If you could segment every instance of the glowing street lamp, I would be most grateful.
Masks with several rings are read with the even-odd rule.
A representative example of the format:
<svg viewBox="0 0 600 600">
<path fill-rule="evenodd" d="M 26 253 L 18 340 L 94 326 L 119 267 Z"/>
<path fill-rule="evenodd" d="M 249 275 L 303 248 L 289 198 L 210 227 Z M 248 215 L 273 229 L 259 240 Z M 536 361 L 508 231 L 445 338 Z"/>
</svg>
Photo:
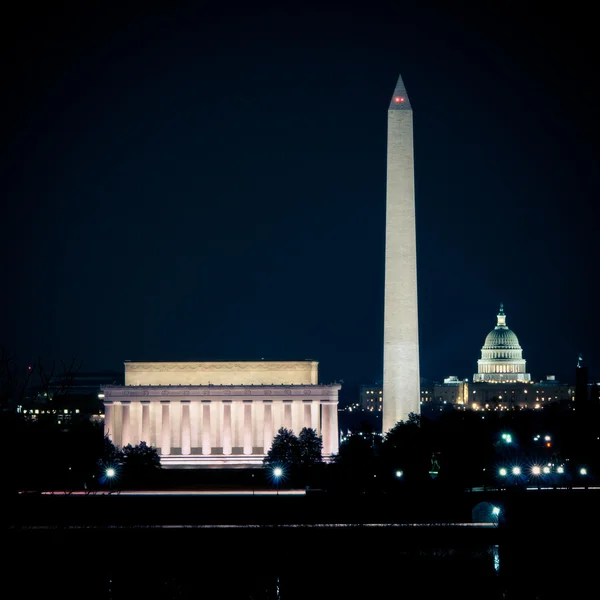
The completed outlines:
<svg viewBox="0 0 600 600">
<path fill-rule="evenodd" d="M 583 467 L 579 470 L 580 475 L 585 476 L 587 475 L 587 469 Z"/>
<path fill-rule="evenodd" d="M 512 474 L 516 476 L 521 475 L 521 468 L 518 466 L 514 466 L 512 469 Z"/>
<path fill-rule="evenodd" d="M 401 470 L 397 470 L 395 474 L 398 479 L 402 478 L 403 476 L 403 471 Z"/>
<path fill-rule="evenodd" d="M 277 494 L 278 495 L 279 480 L 283 477 L 283 469 L 280 467 L 275 467 L 272 472 L 272 474 L 276 484 Z"/>
<path fill-rule="evenodd" d="M 501 511 L 499 507 L 494 506 L 492 509 L 492 513 L 494 516 L 498 516 L 499 515 Z"/>
<path fill-rule="evenodd" d="M 512 443 L 512 435 L 507 433 L 505 433 L 501 436 L 505 443 L 510 444 Z"/>
<path fill-rule="evenodd" d="M 506 477 L 508 473 L 506 468 L 500 468 L 499 471 L 499 475 L 502 477 Z"/>
<path fill-rule="evenodd" d="M 113 479 L 115 479 L 117 474 L 117 470 L 113 467 L 107 467 L 105 471 L 105 480 L 107 480 L 109 485 L 109 489 L 111 493 L 112 491 L 112 483 Z"/>
<path fill-rule="evenodd" d="M 549 474 L 551 471 L 550 467 L 546 466 L 543 469 L 543 473 L 545 474 Z"/>
<path fill-rule="evenodd" d="M 558 474 L 563 474 L 564 472 L 564 467 L 562 466 L 558 466 L 556 470 Z"/>
<path fill-rule="evenodd" d="M 541 468 L 538 466 L 536 465 L 532 467 L 531 471 L 533 475 L 537 475 L 536 476 L 541 474 Z"/>
</svg>

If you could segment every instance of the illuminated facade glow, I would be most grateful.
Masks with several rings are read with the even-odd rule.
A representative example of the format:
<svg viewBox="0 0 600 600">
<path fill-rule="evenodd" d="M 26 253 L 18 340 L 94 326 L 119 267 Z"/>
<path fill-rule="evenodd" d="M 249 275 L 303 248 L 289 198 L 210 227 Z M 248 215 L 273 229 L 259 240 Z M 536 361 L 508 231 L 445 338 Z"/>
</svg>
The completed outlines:
<svg viewBox="0 0 600 600">
<path fill-rule="evenodd" d="M 326 460 L 338 451 L 338 422 L 337 411 L 339 384 L 318 385 L 318 363 L 311 361 L 286 362 L 282 361 L 241 361 L 200 363 L 125 362 L 125 386 L 112 385 L 103 387 L 105 414 L 105 433 L 118 446 L 135 445 L 143 441 L 158 448 L 162 466 L 260 466 L 279 428 L 285 427 L 298 433 L 304 427 L 314 428 L 323 439 L 323 455 Z"/>
<path fill-rule="evenodd" d="M 388 111 L 385 269 L 384 312 L 384 324 L 383 433 L 387 432 L 399 421 L 407 421 L 409 413 L 420 413 L 420 384 L 418 330 L 417 277 L 414 170 L 413 127 L 412 110 L 402 78 L 399 76 Z"/>
<path fill-rule="evenodd" d="M 525 372 L 526 362 L 522 357 L 522 349 L 515 334 L 506 326 L 506 317 L 502 303 L 497 318 L 497 325 L 487 336 L 481 351 L 481 357 L 478 361 L 478 372 L 473 377 L 473 383 L 486 382 L 529 382 L 531 378 L 530 374 Z"/>
</svg>

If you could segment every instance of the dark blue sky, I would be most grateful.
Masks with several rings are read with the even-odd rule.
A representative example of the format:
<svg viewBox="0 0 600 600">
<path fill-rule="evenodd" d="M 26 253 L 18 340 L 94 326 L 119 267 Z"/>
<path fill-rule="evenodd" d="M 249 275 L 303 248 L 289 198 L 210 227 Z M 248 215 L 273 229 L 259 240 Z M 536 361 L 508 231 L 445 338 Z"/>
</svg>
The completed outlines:
<svg viewBox="0 0 600 600">
<path fill-rule="evenodd" d="M 498 13 L 452 12 L 429 2 L 323 6 L 315 11 L 297 5 L 198 7 L 196 3 L 130 4 L 67 2 L 37 13 L 31 8 L 5 20 L 3 61 L 1 273 L 3 285 L 0 342 L 24 360 L 79 357 L 87 370 L 121 368 L 122 360 L 317 359 L 323 381 L 368 382 L 382 377 L 386 116 L 398 72 L 402 73 L 414 111 L 415 131 L 421 370 L 424 377 L 472 376 L 486 334 L 492 327 L 501 300 L 536 380 L 548 374 L 571 379 L 579 351 L 595 374 L 599 369 L 594 281 L 598 279 L 598 126 L 594 55 L 598 50 L 591 18 L 574 4 L 558 15 L 525 3 L 503 4 Z"/>
</svg>

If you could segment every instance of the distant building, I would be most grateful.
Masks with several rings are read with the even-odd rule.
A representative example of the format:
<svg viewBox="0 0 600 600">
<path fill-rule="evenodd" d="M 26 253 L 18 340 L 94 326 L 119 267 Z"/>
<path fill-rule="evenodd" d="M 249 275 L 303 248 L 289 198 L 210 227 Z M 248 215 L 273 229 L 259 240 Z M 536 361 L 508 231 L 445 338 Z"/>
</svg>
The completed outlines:
<svg viewBox="0 0 600 600">
<path fill-rule="evenodd" d="M 47 385 L 35 389 L 16 410 L 35 419 L 45 416 L 52 415 L 60 426 L 70 423 L 74 418 L 86 418 L 101 422 L 104 418 L 104 412 L 102 387 L 106 385 L 118 385 L 123 383 L 125 377 L 121 373 L 110 371 L 100 371 L 98 372 L 75 372 L 62 374 L 51 378 Z"/>
<path fill-rule="evenodd" d="M 373 412 L 381 412 L 383 408 L 383 388 L 381 384 L 375 385 L 361 385 L 359 395 L 359 405 L 362 410 Z"/>
<path fill-rule="evenodd" d="M 554 376 L 550 375 L 545 379 L 537 383 L 532 382 L 528 384 L 520 383 L 483 383 L 471 385 L 468 407 L 474 410 L 540 409 L 551 403 L 566 403 L 573 402 L 575 395 L 575 390 L 574 386 L 557 381 Z"/>
<path fill-rule="evenodd" d="M 434 388 L 434 402 L 440 407 L 449 404 L 474 410 L 488 411 L 539 409 L 550 403 L 572 403 L 575 396 L 575 387 L 560 382 L 551 374 L 544 380 L 534 384 L 530 374 L 526 372 L 526 361 L 522 358 L 523 351 L 514 332 L 508 329 L 502 303 L 497 318 L 496 327 L 487 335 L 478 362 L 478 372 L 474 374 L 472 385 L 454 376 L 446 378 L 443 384 L 436 384 Z"/>
<path fill-rule="evenodd" d="M 125 386 L 104 385 L 105 432 L 117 446 L 135 445 L 143 441 L 158 448 L 162 466 L 220 467 L 261 465 L 279 428 L 285 427 L 297 433 L 304 427 L 314 428 L 322 438 L 324 459 L 338 452 L 338 395 L 341 384 L 318 384 L 318 365 L 317 361 L 306 361 L 125 362 Z"/>
<path fill-rule="evenodd" d="M 383 387 L 380 381 L 373 384 L 360 386 L 358 408 L 365 411 L 372 412 L 382 412 L 383 408 Z M 422 377 L 420 380 L 421 392 L 421 404 L 429 402 L 433 399 L 434 389 L 434 382 Z"/>
<path fill-rule="evenodd" d="M 452 404 L 460 406 L 464 406 L 468 404 L 469 396 L 469 383 L 465 380 L 460 380 L 455 376 L 451 376 L 444 379 L 443 385 L 438 383 L 434 385 L 433 397 L 436 402 Z"/>
<path fill-rule="evenodd" d="M 531 380 L 531 375 L 526 372 L 526 361 L 522 358 L 523 351 L 514 332 L 507 327 L 503 306 L 501 303 L 496 326 L 487 336 L 478 361 L 478 372 L 473 377 L 473 384 L 470 388 L 467 405 L 474 410 L 538 409 L 549 403 L 558 402 L 568 402 L 573 400 L 574 392 L 571 386 L 559 383 L 552 374 L 547 376 L 546 380 L 535 383 Z"/>
<path fill-rule="evenodd" d="M 488 382 L 500 382 L 504 383 L 527 382 L 531 380 L 530 374 L 525 372 L 526 368 L 526 362 L 522 357 L 523 352 L 516 335 L 507 327 L 503 304 L 500 304 L 500 309 L 497 315 L 497 325 L 487 336 L 481 351 L 481 357 L 478 361 L 478 372 L 473 377 L 473 383 Z"/>
</svg>

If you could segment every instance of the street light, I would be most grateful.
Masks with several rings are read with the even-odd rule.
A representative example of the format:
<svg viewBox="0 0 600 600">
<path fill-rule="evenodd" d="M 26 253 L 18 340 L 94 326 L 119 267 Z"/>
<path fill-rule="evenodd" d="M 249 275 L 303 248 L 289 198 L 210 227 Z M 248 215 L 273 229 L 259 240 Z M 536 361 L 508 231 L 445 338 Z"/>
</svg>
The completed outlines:
<svg viewBox="0 0 600 600">
<path fill-rule="evenodd" d="M 564 472 L 564 467 L 562 466 L 558 466 L 556 470 L 558 474 L 563 474 Z"/>
<path fill-rule="evenodd" d="M 541 468 L 538 466 L 536 465 L 532 467 L 531 471 L 533 475 L 540 475 L 541 471 Z"/>
<path fill-rule="evenodd" d="M 583 467 L 580 470 L 580 475 L 584 476 L 587 475 L 587 469 Z"/>
<path fill-rule="evenodd" d="M 551 471 L 550 467 L 546 466 L 543 469 L 543 473 L 545 474 L 549 474 Z"/>
<path fill-rule="evenodd" d="M 500 468 L 499 470 L 499 474 L 502 478 L 503 477 L 507 476 L 507 472 L 508 473 L 506 468 Z"/>
<path fill-rule="evenodd" d="M 112 492 L 112 481 L 116 476 L 117 473 L 115 468 L 111 467 L 108 467 L 105 471 L 105 477 L 109 484 L 109 492 Z"/>
<path fill-rule="evenodd" d="M 399 479 L 403 477 L 403 471 L 401 470 L 397 470 L 395 474 L 398 479 L 399 477 Z"/>
<path fill-rule="evenodd" d="M 492 509 L 492 514 L 496 516 L 498 516 L 500 513 L 501 512 L 499 507 L 494 506 Z"/>
<path fill-rule="evenodd" d="M 514 466 L 512 469 L 512 474 L 517 476 L 520 475 L 521 475 L 521 468 L 518 466 Z"/>
<path fill-rule="evenodd" d="M 275 481 L 277 488 L 277 496 L 278 494 L 279 479 L 283 476 L 283 469 L 280 467 L 275 467 L 273 470 L 273 477 Z"/>
</svg>

